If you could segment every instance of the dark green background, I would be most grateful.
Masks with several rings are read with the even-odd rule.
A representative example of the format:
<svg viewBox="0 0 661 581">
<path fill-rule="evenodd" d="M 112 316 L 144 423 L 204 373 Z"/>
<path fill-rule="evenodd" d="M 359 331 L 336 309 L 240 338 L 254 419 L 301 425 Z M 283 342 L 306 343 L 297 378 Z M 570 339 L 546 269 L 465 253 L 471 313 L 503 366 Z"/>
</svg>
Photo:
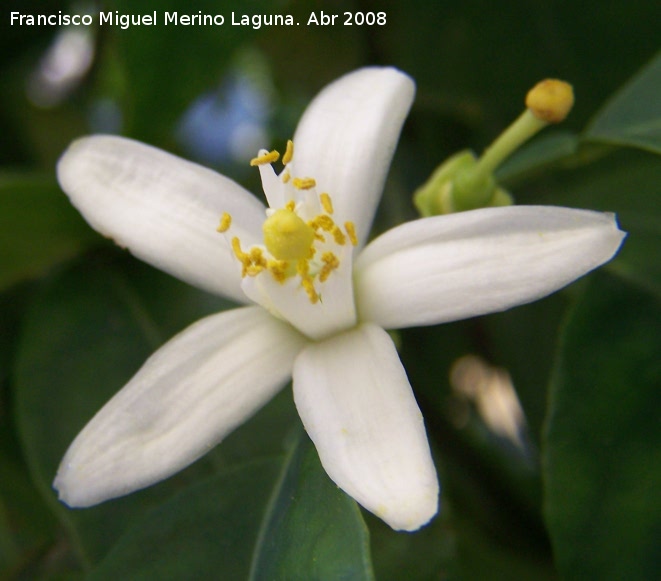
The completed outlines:
<svg viewBox="0 0 661 581">
<path fill-rule="evenodd" d="M 661 58 L 657 58 L 661 10 L 654 1 L 577 2 L 483 1 L 217 1 L 107 2 L 98 8 L 132 14 L 171 11 L 184 13 L 291 14 L 303 24 L 311 13 L 386 12 L 386 26 L 327 27 L 144 27 L 91 29 L 95 55 L 91 68 L 56 107 L 38 108 L 26 96 L 26 83 L 61 30 L 51 27 L 9 27 L 10 10 L 34 14 L 73 10 L 67 1 L 4 3 L 0 17 L 0 579 L 187 579 L 556 579 L 652 579 L 661 576 L 661 424 L 659 420 L 661 362 L 661 214 Z M 54 179 L 55 161 L 73 138 L 90 132 L 90 113 L 101 100 L 111 100 L 121 113 L 123 134 L 191 158 L 177 139 L 176 127 L 191 102 L 234 74 L 248 74 L 270 90 L 267 146 L 283 147 L 307 101 L 326 83 L 355 68 L 370 64 L 398 66 L 417 81 L 417 98 L 403 131 L 376 224 L 377 231 L 415 217 L 410 195 L 439 163 L 460 148 L 481 150 L 521 112 L 524 93 L 539 80 L 552 75 L 573 82 L 577 107 L 561 128 L 548 130 L 498 172 L 519 203 L 568 205 L 616 212 L 628 237 L 618 258 L 599 272 L 548 299 L 501 314 L 434 328 L 405 330 L 398 335 L 400 352 L 425 417 L 444 490 L 440 514 L 428 527 L 415 534 L 395 533 L 359 508 L 327 479 L 300 425 L 288 389 L 212 453 L 182 473 L 150 489 L 90 510 L 72 511 L 58 503 L 49 485 L 62 454 L 79 429 L 159 345 L 199 316 L 228 307 L 226 302 L 192 289 L 132 259 L 91 231 L 68 203 Z M 448 377 L 453 361 L 471 352 L 510 372 L 529 424 L 524 453 L 490 432 L 472 407 L 461 423 Z M 258 178 L 246 165 L 225 160 L 216 167 L 258 193 Z"/>
</svg>

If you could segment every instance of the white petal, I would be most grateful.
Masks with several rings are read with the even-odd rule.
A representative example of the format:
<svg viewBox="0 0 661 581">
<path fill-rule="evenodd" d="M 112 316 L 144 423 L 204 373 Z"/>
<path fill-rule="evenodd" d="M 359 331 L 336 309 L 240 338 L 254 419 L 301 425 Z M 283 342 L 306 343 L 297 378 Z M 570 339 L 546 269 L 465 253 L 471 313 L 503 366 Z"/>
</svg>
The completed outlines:
<svg viewBox="0 0 661 581">
<path fill-rule="evenodd" d="M 224 211 L 233 217 L 232 232 L 248 244 L 257 242 L 261 236 L 261 225 L 264 219 L 264 207 L 259 201 L 234 182 L 212 171 L 152 147 L 127 139 L 111 136 L 95 136 L 77 140 L 69 148 L 58 163 L 58 180 L 74 205 L 94 228 L 123 247 L 127 247 L 135 256 L 195 286 L 243 302 L 247 302 L 240 288 L 240 280 L 234 259 L 225 240 L 216 230 Z"/>
<path fill-rule="evenodd" d="M 306 347 L 297 358 L 294 367 L 294 396 L 298 410 L 306 429 L 317 449 L 324 468 L 336 484 L 362 505 L 397 530 L 415 530 L 429 521 L 438 509 L 438 483 L 426 436 L 422 417 L 391 339 L 381 328 L 367 324 L 353 330 Z"/>
<path fill-rule="evenodd" d="M 294 358 L 304 344 L 304 339 L 290 327 L 274 319 L 259 307 L 246 307 L 207 317 L 176 336 L 150 358 L 131 381 L 105 405 L 80 433 L 65 455 L 54 483 L 62 500 L 72 507 L 86 507 L 138 490 L 161 480 L 184 468 L 213 447 L 228 433 L 243 422 L 272 397 L 290 376 Z"/>
<path fill-rule="evenodd" d="M 342 224 L 346 221 L 354 221 L 361 246 L 365 243 L 373 217 L 381 195 L 386 176 L 404 120 L 412 102 L 415 89 L 413 81 L 406 75 L 392 68 L 364 68 L 344 76 L 327 86 L 310 104 L 300 122 L 294 137 L 294 155 L 292 167 L 296 177 L 313 177 L 317 183 L 317 191 L 329 193 L 333 201 L 336 222 Z"/>
<path fill-rule="evenodd" d="M 277 281 L 266 271 L 255 277 L 247 277 L 243 280 L 242 287 L 247 296 L 277 317 L 288 322 L 311 339 L 317 340 L 351 327 L 356 324 L 356 314 L 353 295 L 352 278 L 352 245 L 341 247 L 333 248 L 338 255 L 340 265 L 338 269 L 332 272 L 326 281 L 322 284 L 315 279 L 315 288 L 320 297 L 319 302 L 311 303 L 303 287 L 298 276 L 291 277 L 283 283 Z"/>
<path fill-rule="evenodd" d="M 613 215 L 590 211 L 555 207 L 516 206 L 505 208 L 491 208 L 419 220 L 394 228 L 372 242 L 357 259 L 354 282 L 360 320 L 374 321 L 387 329 L 441 323 L 499 311 L 543 297 L 563 287 L 609 260 L 617 251 L 625 235 L 618 227 Z"/>
</svg>

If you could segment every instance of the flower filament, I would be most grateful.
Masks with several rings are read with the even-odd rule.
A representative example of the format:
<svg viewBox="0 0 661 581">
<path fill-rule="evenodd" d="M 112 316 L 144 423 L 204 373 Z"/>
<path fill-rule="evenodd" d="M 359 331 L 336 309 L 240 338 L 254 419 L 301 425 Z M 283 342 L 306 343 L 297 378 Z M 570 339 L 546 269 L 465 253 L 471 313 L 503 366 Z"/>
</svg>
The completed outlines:
<svg viewBox="0 0 661 581">
<path fill-rule="evenodd" d="M 311 304 L 321 301 L 320 287 L 340 265 L 338 250 L 350 243 L 353 247 L 358 244 L 354 223 L 345 221 L 344 230 L 331 218 L 334 211 L 331 196 L 327 193 L 315 194 L 316 181 L 309 177 L 292 177 L 290 165 L 293 158 L 293 143 L 288 141 L 286 151 L 282 158 L 285 168 L 278 177 L 286 202 L 282 208 L 267 208 L 267 217 L 262 226 L 263 245 L 256 245 L 245 251 L 238 236 L 228 237 L 233 218 L 227 213 L 222 214 L 217 231 L 226 235 L 233 253 L 240 265 L 242 278 L 258 276 L 268 272 L 275 281 L 281 284 L 297 276 Z M 280 158 L 279 152 L 262 150 L 257 157 L 251 160 L 250 166 L 270 165 Z"/>
</svg>

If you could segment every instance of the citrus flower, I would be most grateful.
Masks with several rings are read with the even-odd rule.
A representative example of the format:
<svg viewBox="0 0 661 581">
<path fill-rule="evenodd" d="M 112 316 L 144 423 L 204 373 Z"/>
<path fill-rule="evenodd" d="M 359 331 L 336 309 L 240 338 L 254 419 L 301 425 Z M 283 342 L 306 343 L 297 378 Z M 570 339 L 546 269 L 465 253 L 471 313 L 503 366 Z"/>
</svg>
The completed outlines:
<svg viewBox="0 0 661 581">
<path fill-rule="evenodd" d="M 193 463 L 266 403 L 292 378 L 296 408 L 330 478 L 356 501 L 397 530 L 416 530 L 437 513 L 439 488 L 422 417 L 394 345 L 385 329 L 435 324 L 498 311 L 545 296 L 611 259 L 623 239 L 612 215 L 554 207 L 493 208 L 417 220 L 398 226 L 366 245 L 370 227 L 403 121 L 413 100 L 414 84 L 408 76 L 392 68 L 366 68 L 346 75 L 325 88 L 310 104 L 280 162 L 278 152 L 261 151 L 251 163 L 259 169 L 269 208 L 226 177 L 143 144 L 119 137 L 95 136 L 75 141 L 59 161 L 58 177 L 64 191 L 91 225 L 139 258 L 187 282 L 245 305 L 200 320 L 163 345 L 83 429 L 64 456 L 53 486 L 71 507 L 87 507 L 154 484 Z M 272 165 L 282 162 L 284 167 L 278 175 Z"/>
</svg>

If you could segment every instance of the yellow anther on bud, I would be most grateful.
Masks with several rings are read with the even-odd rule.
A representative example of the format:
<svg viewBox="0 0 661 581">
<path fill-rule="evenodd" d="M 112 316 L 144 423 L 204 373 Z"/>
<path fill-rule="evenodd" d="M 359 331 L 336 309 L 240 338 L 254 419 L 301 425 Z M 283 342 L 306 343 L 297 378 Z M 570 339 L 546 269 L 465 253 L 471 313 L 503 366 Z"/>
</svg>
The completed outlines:
<svg viewBox="0 0 661 581">
<path fill-rule="evenodd" d="M 222 233 L 226 232 L 230 228 L 232 220 L 230 215 L 228 213 L 224 213 L 221 217 L 220 223 L 218 227 L 217 228 L 217 232 Z"/>
<path fill-rule="evenodd" d="M 250 162 L 250 166 L 256 166 L 268 164 L 273 163 L 278 160 L 280 156 L 279 152 L 275 151 L 275 150 L 252 159 Z"/>
<path fill-rule="evenodd" d="M 282 162 L 285 166 L 286 165 L 291 162 L 293 158 L 294 150 L 293 142 L 290 140 L 288 140 L 287 143 L 285 154 L 283 155 Z"/>
<path fill-rule="evenodd" d="M 315 238 L 315 233 L 312 227 L 305 223 L 295 212 L 288 208 L 284 208 L 274 212 L 263 224 L 264 244 L 272 256 L 279 260 L 299 260 L 308 258 L 311 246 Z"/>
<path fill-rule="evenodd" d="M 348 236 L 353 246 L 357 246 L 358 240 L 356 233 L 355 226 L 353 222 L 347 221 L 344 225 Z"/>
<path fill-rule="evenodd" d="M 324 210 L 327 214 L 333 214 L 333 208 L 331 199 L 328 193 L 323 193 L 319 195 L 320 201 L 320 202 Z"/>
<path fill-rule="evenodd" d="M 573 106 L 574 100 L 573 89 L 571 85 L 563 81 L 554 79 L 547 79 L 534 86 L 527 94 L 525 104 L 534 116 L 548 123 L 559 123 L 566 118 Z"/>
<path fill-rule="evenodd" d="M 295 188 L 301 190 L 308 190 L 314 188 L 316 185 L 316 181 L 312 178 L 294 178 L 292 183 Z"/>
</svg>

